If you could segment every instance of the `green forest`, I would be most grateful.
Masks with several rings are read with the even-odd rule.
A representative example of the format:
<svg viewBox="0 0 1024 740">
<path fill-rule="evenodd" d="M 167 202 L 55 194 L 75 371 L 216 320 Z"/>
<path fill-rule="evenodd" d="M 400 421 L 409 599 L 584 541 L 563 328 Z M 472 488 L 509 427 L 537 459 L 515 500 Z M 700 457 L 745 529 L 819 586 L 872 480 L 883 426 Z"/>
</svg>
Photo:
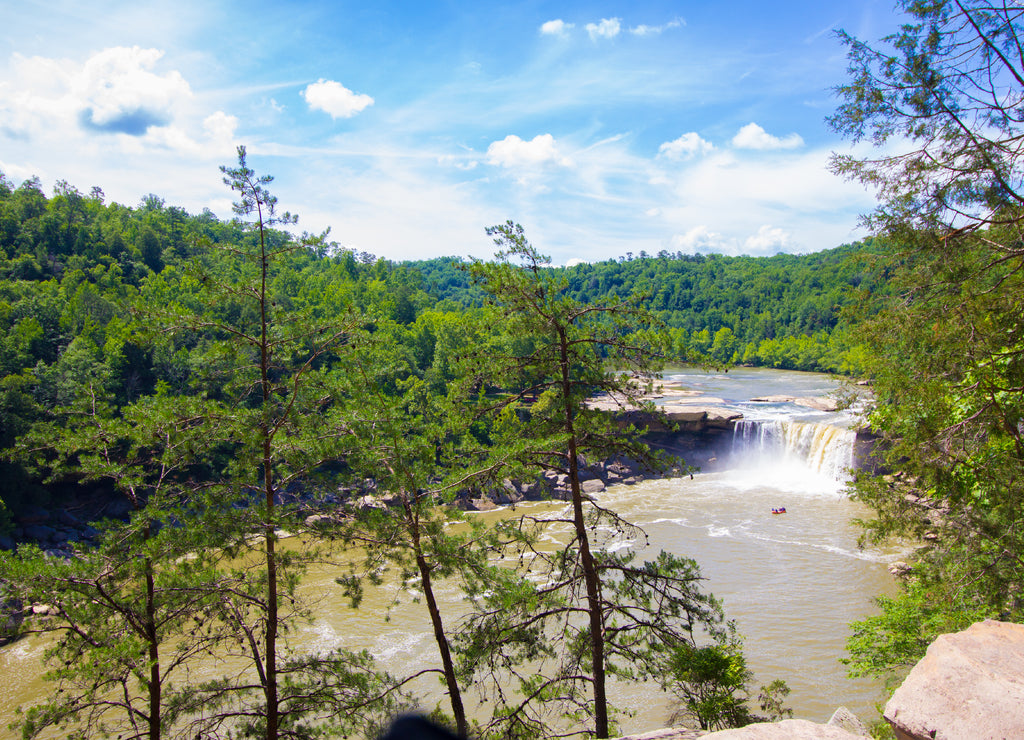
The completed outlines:
<svg viewBox="0 0 1024 740">
<path fill-rule="evenodd" d="M 160 316 L 173 316 L 183 302 L 198 311 L 203 279 L 232 284 L 243 277 L 229 250 L 253 237 L 240 220 L 222 221 L 208 211 L 195 216 L 150 195 L 134 208 L 106 202 L 100 188 L 86 195 L 63 181 L 48 198 L 35 178 L 16 186 L 0 175 L 0 335 L 2 343 L 2 448 L 7 449 L 37 425 L 51 422 L 53 409 L 72 406 L 83 393 L 102 392 L 115 410 L 157 392 L 187 396 L 225 393 L 202 366 L 203 338 L 146 329 Z M 886 294 L 886 280 L 870 267 L 878 251 L 867 241 L 801 256 L 782 254 L 766 258 L 660 254 L 561 268 L 545 267 L 567 280 L 565 295 L 581 303 L 635 296 L 650 313 L 651 328 L 662 327 L 658 354 L 662 361 L 728 366 L 735 364 L 852 374 L 860 368 L 863 352 L 850 333 L 854 305 L 862 313 L 864 298 L 877 302 Z M 326 236 L 298 235 L 271 227 L 266 235 L 275 248 L 285 250 L 271 277 L 269 290 L 280 307 L 321 318 L 356 314 L 373 325 L 376 337 L 406 358 L 407 371 L 441 394 L 454 378 L 453 360 L 499 328 L 488 321 L 483 290 L 473 282 L 461 257 L 396 263 L 342 248 Z M 7 510 L 45 502 L 49 491 L 22 460 L 6 458 L 0 495 Z"/>
<path fill-rule="evenodd" d="M 876 189 L 879 206 L 864 218 L 872 238 L 812 253 L 759 258 L 641 252 L 598 263 L 554 267 L 514 221 L 480 228 L 497 250 L 492 261 L 455 257 L 397 263 L 347 249 L 326 234 L 301 233 L 295 215 L 279 210 L 270 175 L 252 170 L 244 146 L 220 172 L 235 201 L 233 219 L 189 213 L 151 194 L 129 207 L 60 181 L 49 195 L 34 178 L 16 184 L 0 174 L 0 546 L 0 580 L 8 613 L 4 639 L 46 633 L 45 673 L 55 692 L 18 716 L 22 737 L 258 738 L 374 737 L 396 714 L 420 705 L 409 684 L 361 650 L 305 651 L 288 638 L 315 614 L 298 589 L 310 567 L 339 562 L 338 593 L 357 609 L 370 588 L 395 578 L 425 612 L 440 660 L 423 668 L 444 690 L 432 717 L 463 738 L 614 737 L 621 719 L 606 692 L 609 681 L 646 682 L 671 694 L 687 724 L 713 730 L 790 716 L 781 680 L 756 688 L 735 626 L 705 585 L 697 559 L 605 547 L 616 537 L 643 537 L 641 529 L 587 493 L 587 463 L 631 464 L 660 476 L 692 472 L 645 444 L 639 429 L 587 404 L 600 393 L 655 414 L 647 398 L 666 363 L 827 371 L 870 381 L 874 400 L 865 422 L 876 439 L 874 468 L 857 472 L 848 495 L 870 506 L 863 543 L 900 542 L 909 555 L 894 595 L 877 598 L 877 613 L 852 625 L 845 662 L 851 673 L 899 681 L 938 635 L 990 618 L 1021 623 L 1024 557 L 1024 216 L 1022 15 L 1014 5 L 903 2 L 908 23 L 874 46 L 841 32 L 850 71 L 828 125 L 852 142 L 873 144 L 871 155 L 834 154 L 832 172 Z M 456 499 L 559 480 L 565 509 L 555 520 L 519 514 L 487 524 L 464 516 Z M 104 518 L 72 523 L 82 535 L 57 554 L 39 546 L 44 510 L 73 500 L 103 503 Z M 443 583 L 465 593 L 467 614 L 455 618 L 436 596 Z M 466 706 L 477 694 L 487 696 L 489 716 L 475 720 Z M 213 675 L 198 668 L 227 654 L 234 663 Z"/>
</svg>

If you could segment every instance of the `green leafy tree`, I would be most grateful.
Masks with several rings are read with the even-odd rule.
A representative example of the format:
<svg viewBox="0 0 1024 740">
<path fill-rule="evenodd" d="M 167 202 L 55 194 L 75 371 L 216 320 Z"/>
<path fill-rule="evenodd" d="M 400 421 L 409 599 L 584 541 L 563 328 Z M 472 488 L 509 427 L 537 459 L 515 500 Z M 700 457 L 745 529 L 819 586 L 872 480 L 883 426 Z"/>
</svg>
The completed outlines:
<svg viewBox="0 0 1024 740">
<path fill-rule="evenodd" d="M 670 721 L 674 725 L 682 721 L 695 721 L 702 730 L 717 730 L 743 726 L 755 721 L 747 705 L 747 687 L 752 678 L 752 673 L 747 667 L 739 643 L 721 639 L 714 643 L 698 646 L 683 642 L 675 646 L 668 661 L 668 672 L 663 680 L 666 688 L 674 694 L 679 704 Z"/>
<path fill-rule="evenodd" d="M 869 526 L 870 536 L 910 535 L 922 543 L 900 596 L 879 601 L 884 614 L 857 624 L 850 646 L 855 671 L 886 672 L 912 662 L 939 631 L 961 624 L 963 615 L 1019 620 L 1024 614 L 1019 594 L 1024 513 L 1024 340 L 1020 299 L 1024 269 L 1024 154 L 1019 145 L 1024 128 L 1020 113 L 1024 92 L 1023 10 L 1016 4 L 939 0 L 899 3 L 908 20 L 876 46 L 841 33 L 848 50 L 850 82 L 837 90 L 842 102 L 830 123 L 853 140 L 869 139 L 880 149 L 874 157 L 835 156 L 833 170 L 876 188 L 881 203 L 865 222 L 886 237 L 884 268 L 899 294 L 867 329 L 877 401 L 871 425 L 884 435 L 883 449 L 893 475 L 859 479 L 855 492 L 879 513 Z"/>
<path fill-rule="evenodd" d="M 282 532 L 300 529 L 303 501 L 315 501 L 333 465 L 344 454 L 345 422 L 331 398 L 322 363 L 346 339 L 352 320 L 344 314 L 326 321 L 294 308 L 294 301 L 282 289 L 275 291 L 275 277 L 288 256 L 321 245 L 323 237 L 296 242 L 271 226 L 296 223 L 294 215 L 277 213 L 277 199 L 266 190 L 272 178 L 249 169 L 244 148 L 239 147 L 237 168 L 222 168 L 225 183 L 238 194 L 235 213 L 255 219 L 242 227 L 239 241 L 225 247 L 225 263 L 214 262 L 200 279 L 208 290 L 202 312 L 171 317 L 177 325 L 203 331 L 214 340 L 200 347 L 202 362 L 221 398 L 221 414 L 211 426 L 211 441 L 227 447 L 227 461 L 206 489 L 202 525 L 219 536 L 221 546 L 234 557 L 228 572 L 240 586 L 221 592 L 219 618 L 229 625 L 250 670 L 240 677 L 229 677 L 198 686 L 177 711 L 199 715 L 195 725 L 200 733 L 234 732 L 274 740 L 283 737 L 306 737 L 363 726 L 391 697 L 389 679 L 373 672 L 369 654 L 337 650 L 312 656 L 293 650 L 286 641 L 288 631 L 313 616 L 296 592 L 306 565 L 321 555 L 314 540 L 294 548 L 281 547 Z"/>
</svg>

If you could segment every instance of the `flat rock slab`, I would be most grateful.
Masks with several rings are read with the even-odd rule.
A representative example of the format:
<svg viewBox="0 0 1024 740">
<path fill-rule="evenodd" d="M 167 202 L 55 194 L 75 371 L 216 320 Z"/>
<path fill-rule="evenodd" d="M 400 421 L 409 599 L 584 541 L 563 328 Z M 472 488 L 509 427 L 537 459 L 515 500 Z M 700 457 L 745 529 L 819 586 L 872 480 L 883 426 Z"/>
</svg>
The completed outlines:
<svg viewBox="0 0 1024 740">
<path fill-rule="evenodd" d="M 852 734 L 839 727 L 820 724 L 798 719 L 790 719 L 775 723 L 756 723 L 740 728 L 721 731 L 704 735 L 702 740 L 870 740 L 864 735 Z"/>
<path fill-rule="evenodd" d="M 837 411 L 839 407 L 838 402 L 834 399 L 826 397 L 798 397 L 786 395 L 770 395 L 750 399 L 751 402 L 776 403 L 793 403 L 797 405 L 821 411 L 832 412 Z"/>
<path fill-rule="evenodd" d="M 962 632 L 938 636 L 887 704 L 883 714 L 901 740 L 999 740 L 1024 737 L 1024 625 L 987 620 L 975 624 Z"/>
<path fill-rule="evenodd" d="M 744 417 L 742 413 L 730 408 L 718 406 L 707 406 L 692 404 L 679 404 L 677 405 L 664 405 L 663 410 L 667 417 L 673 421 L 678 422 L 724 428 L 730 427 L 731 423 Z"/>
<path fill-rule="evenodd" d="M 666 728 L 640 734 L 628 735 L 617 739 L 619 740 L 695 740 L 706 735 L 705 731 L 683 728 Z"/>
</svg>

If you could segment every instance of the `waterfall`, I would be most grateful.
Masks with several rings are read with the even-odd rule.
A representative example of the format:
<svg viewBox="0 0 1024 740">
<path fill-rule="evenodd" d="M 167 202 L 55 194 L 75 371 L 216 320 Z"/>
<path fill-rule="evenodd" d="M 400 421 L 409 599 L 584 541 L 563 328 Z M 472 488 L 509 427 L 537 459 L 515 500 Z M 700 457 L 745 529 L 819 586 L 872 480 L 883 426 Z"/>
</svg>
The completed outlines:
<svg viewBox="0 0 1024 740">
<path fill-rule="evenodd" d="M 735 423 L 734 430 L 732 455 L 744 459 L 753 458 L 763 464 L 777 463 L 787 465 L 798 463 L 815 473 L 837 481 L 848 481 L 854 462 L 855 431 L 826 424 L 791 421 L 752 421 L 742 420 Z"/>
</svg>

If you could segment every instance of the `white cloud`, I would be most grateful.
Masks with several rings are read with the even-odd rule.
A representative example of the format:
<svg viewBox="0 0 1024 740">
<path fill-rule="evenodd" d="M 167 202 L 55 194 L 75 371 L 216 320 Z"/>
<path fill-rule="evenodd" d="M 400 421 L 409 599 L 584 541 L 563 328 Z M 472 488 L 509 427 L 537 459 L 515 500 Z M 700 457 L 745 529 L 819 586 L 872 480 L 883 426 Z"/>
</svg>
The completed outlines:
<svg viewBox="0 0 1024 740">
<path fill-rule="evenodd" d="M 437 163 L 442 166 L 449 167 L 453 167 L 465 171 L 469 171 L 475 169 L 479 163 L 476 159 L 464 157 L 458 157 L 454 155 L 446 154 L 437 157 Z"/>
<path fill-rule="evenodd" d="M 238 125 L 238 119 L 234 116 L 227 115 L 221 111 L 217 112 L 207 117 L 203 122 L 203 127 L 208 136 L 212 139 L 223 141 L 232 142 Z"/>
<path fill-rule="evenodd" d="M 755 234 L 748 237 L 744 242 L 744 253 L 759 255 L 772 254 L 785 251 L 792 246 L 792 238 L 791 234 L 782 229 L 768 225 L 762 225 Z"/>
<path fill-rule="evenodd" d="M 683 167 L 664 166 L 656 183 L 648 177 L 653 189 L 648 195 L 649 203 L 663 208 L 658 222 L 674 233 L 672 250 L 687 247 L 730 253 L 773 253 L 780 250 L 804 252 L 833 247 L 860 237 L 856 228 L 858 214 L 870 210 L 875 200 L 861 186 L 834 176 L 827 169 L 829 149 L 821 149 L 797 152 L 767 152 L 761 157 L 744 157 L 733 149 L 718 150 Z M 693 230 L 696 223 L 706 225 L 708 234 Z"/>
<path fill-rule="evenodd" d="M 593 41 L 599 38 L 613 38 L 619 34 L 621 30 L 621 18 L 608 18 L 601 20 L 598 24 L 588 23 L 585 28 Z"/>
<path fill-rule="evenodd" d="M 682 160 L 689 159 L 698 154 L 703 155 L 707 154 L 714 150 L 713 144 L 703 139 L 695 132 L 689 132 L 672 141 L 663 143 L 659 148 L 659 155 L 672 160 Z"/>
<path fill-rule="evenodd" d="M 68 137 L 73 129 L 141 137 L 154 128 L 170 125 L 180 110 L 188 108 L 193 96 L 189 85 L 177 70 L 161 73 L 153 71 L 164 51 L 135 47 L 110 47 L 94 54 L 81 64 L 65 59 L 13 56 L 12 75 L 4 85 L 0 106 L 0 128 L 15 136 L 33 137 L 50 133 Z"/>
<path fill-rule="evenodd" d="M 36 169 L 19 164 L 10 163 L 0 160 L 0 173 L 7 178 L 9 182 L 19 185 L 25 180 L 37 173 Z"/>
<path fill-rule="evenodd" d="M 546 35 L 565 36 L 569 30 L 573 28 L 574 24 L 565 22 L 561 19 L 555 19 L 543 23 L 540 28 L 540 33 Z"/>
<path fill-rule="evenodd" d="M 707 226 L 702 224 L 691 228 L 683 234 L 673 235 L 669 242 L 671 250 L 689 253 L 703 252 L 702 253 L 726 251 L 728 241 L 722 234 L 711 231 Z"/>
<path fill-rule="evenodd" d="M 682 26 L 685 22 L 681 19 L 677 18 L 665 24 L 658 26 L 651 26 L 643 24 L 630 28 L 629 32 L 634 35 L 641 36 L 656 35 L 670 29 Z"/>
<path fill-rule="evenodd" d="M 197 211 L 211 204 L 222 188 L 215 168 L 233 159 L 239 120 L 224 110 L 217 110 L 203 95 L 194 93 L 182 73 L 170 66 L 162 50 L 137 47 L 110 47 L 76 59 L 12 55 L 0 81 L 0 144 L 5 160 L 2 169 L 13 177 L 38 175 L 44 184 L 64 179 L 87 192 L 90 185 L 102 186 L 109 200 L 134 205 L 144 193 L 156 192 L 170 203 Z"/>
<path fill-rule="evenodd" d="M 103 50 L 87 60 L 72 86 L 73 93 L 82 103 L 81 120 L 84 126 L 108 132 L 142 135 L 151 127 L 165 125 L 172 120 L 175 107 L 184 99 L 191 97 L 190 87 L 179 72 L 173 70 L 163 75 L 151 71 L 164 52 L 157 49 L 143 49 L 136 47 L 116 47 Z"/>
<path fill-rule="evenodd" d="M 779 138 L 768 133 L 760 126 L 752 122 L 742 127 L 732 139 L 732 145 L 737 148 L 764 150 L 797 148 L 803 145 L 803 140 L 798 134 L 793 133 L 783 138 Z"/>
<path fill-rule="evenodd" d="M 352 117 L 374 103 L 374 99 L 368 95 L 355 93 L 336 81 L 321 78 L 315 83 L 311 83 L 301 93 L 311 110 L 320 110 L 326 112 L 334 119 Z"/>
<path fill-rule="evenodd" d="M 515 135 L 508 135 L 505 139 L 491 143 L 487 151 L 487 160 L 489 164 L 510 168 L 533 168 L 550 164 L 568 167 L 573 161 L 559 153 L 555 139 L 551 134 L 539 134 L 528 142 Z"/>
<path fill-rule="evenodd" d="M 746 237 L 742 243 L 736 235 L 727 236 L 711 230 L 707 225 L 702 224 L 691 228 L 684 233 L 673 235 L 669 241 L 669 250 L 690 253 L 709 253 L 714 252 L 733 255 L 744 254 L 756 256 L 764 256 L 790 250 L 794 245 L 792 235 L 783 229 L 767 225 L 760 226 L 757 232 Z"/>
</svg>

